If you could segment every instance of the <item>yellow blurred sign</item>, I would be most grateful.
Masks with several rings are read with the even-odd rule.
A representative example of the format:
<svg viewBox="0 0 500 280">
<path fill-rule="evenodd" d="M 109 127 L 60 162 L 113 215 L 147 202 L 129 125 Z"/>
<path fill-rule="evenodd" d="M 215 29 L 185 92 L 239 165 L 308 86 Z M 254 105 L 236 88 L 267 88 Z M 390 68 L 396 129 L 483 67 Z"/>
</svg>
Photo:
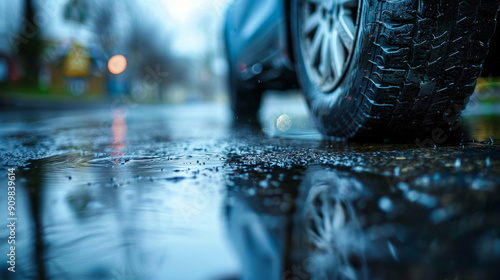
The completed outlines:
<svg viewBox="0 0 500 280">
<path fill-rule="evenodd" d="M 63 71 L 66 76 L 75 77 L 84 77 L 90 75 L 92 61 L 90 55 L 88 48 L 77 43 L 73 43 L 65 59 L 63 66 Z"/>
</svg>

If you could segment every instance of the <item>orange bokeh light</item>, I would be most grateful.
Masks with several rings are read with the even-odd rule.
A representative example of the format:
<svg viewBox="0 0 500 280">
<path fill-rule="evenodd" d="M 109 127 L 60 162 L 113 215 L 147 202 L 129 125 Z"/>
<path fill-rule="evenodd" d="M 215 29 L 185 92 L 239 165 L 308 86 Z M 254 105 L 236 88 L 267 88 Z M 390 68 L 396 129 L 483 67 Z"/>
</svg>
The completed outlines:
<svg viewBox="0 0 500 280">
<path fill-rule="evenodd" d="M 127 66 L 127 62 L 126 58 L 122 55 L 116 55 L 112 57 L 111 57 L 108 62 L 108 68 L 111 73 L 116 75 L 121 73 L 125 70 Z"/>
</svg>

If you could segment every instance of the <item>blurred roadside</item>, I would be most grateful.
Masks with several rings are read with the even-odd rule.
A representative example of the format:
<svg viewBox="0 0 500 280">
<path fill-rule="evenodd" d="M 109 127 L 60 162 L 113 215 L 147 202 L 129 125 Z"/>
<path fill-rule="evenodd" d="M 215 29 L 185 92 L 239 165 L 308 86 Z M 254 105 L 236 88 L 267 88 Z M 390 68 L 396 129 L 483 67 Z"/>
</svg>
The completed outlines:
<svg viewBox="0 0 500 280">
<path fill-rule="evenodd" d="M 124 0 L 13 0 L 0 2 L 0 106 L 11 106 L 43 108 L 62 108 L 108 104 L 118 99 L 126 99 L 136 104 L 202 102 L 220 102 L 225 100 L 223 79 L 226 67 L 220 48 L 219 31 L 222 20 L 220 16 L 228 0 L 209 1 L 201 0 L 170 0 L 154 1 Z"/>
</svg>

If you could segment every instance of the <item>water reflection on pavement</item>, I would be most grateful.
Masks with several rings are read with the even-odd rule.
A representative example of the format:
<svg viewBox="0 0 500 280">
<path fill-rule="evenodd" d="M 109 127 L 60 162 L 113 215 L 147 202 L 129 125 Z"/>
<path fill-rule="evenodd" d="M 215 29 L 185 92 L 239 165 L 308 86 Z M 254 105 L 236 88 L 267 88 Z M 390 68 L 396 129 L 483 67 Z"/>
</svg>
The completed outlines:
<svg viewBox="0 0 500 280">
<path fill-rule="evenodd" d="M 97 110 L 92 112 L 2 112 L 0 132 L 0 185 L 7 186 L 6 168 L 18 166 L 16 181 L 17 185 L 16 274 L 8 273 L 6 261 L 0 262 L 0 279 L 394 279 L 499 279 L 499 273 L 495 266 L 500 260 L 500 214 L 499 210 L 500 160 L 498 117 L 471 116 L 464 120 L 468 134 L 458 145 L 441 147 L 420 147 L 414 144 L 349 144 L 322 140 L 309 123 L 302 103 L 263 107 L 263 129 L 232 127 L 227 108 L 222 105 L 159 106 Z M 0 252 L 7 252 L 7 228 L 0 226 Z M 1 195 L 0 205 L 7 205 L 7 197 Z"/>
</svg>

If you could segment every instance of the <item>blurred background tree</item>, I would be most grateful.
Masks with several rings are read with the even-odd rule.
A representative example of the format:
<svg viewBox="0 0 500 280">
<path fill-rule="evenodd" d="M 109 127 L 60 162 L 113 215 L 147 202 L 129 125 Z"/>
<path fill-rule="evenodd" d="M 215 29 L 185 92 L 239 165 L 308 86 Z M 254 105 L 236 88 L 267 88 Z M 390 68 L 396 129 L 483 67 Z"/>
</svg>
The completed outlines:
<svg viewBox="0 0 500 280">
<path fill-rule="evenodd" d="M 26 0 L 25 4 L 25 8 L 22 28 L 20 33 L 12 39 L 15 40 L 14 44 L 17 44 L 18 54 L 22 62 L 23 72 L 22 78 L 23 82 L 29 85 L 37 85 L 40 66 L 39 58 L 42 50 L 42 42 L 40 36 L 40 31 L 35 15 L 36 12 L 34 6 L 33 0 Z"/>
<path fill-rule="evenodd" d="M 0 51 L 1 93 L 10 98 L 26 94 L 38 95 L 42 92 L 51 97 L 66 95 L 72 97 L 88 95 L 115 97 L 138 94 L 147 102 L 180 102 L 205 100 L 219 90 L 212 85 L 218 83 L 214 66 L 219 58 L 216 54 L 217 43 L 215 18 L 220 18 L 220 14 L 214 14 L 215 7 L 206 0 L 13 0 L 0 2 Z M 77 62 L 86 62 L 73 51 L 75 45 L 80 47 L 90 65 L 88 74 L 68 75 L 66 65 L 75 66 Z M 127 62 L 125 71 L 112 75 L 107 66 L 109 59 L 117 55 L 125 56 Z"/>
</svg>

